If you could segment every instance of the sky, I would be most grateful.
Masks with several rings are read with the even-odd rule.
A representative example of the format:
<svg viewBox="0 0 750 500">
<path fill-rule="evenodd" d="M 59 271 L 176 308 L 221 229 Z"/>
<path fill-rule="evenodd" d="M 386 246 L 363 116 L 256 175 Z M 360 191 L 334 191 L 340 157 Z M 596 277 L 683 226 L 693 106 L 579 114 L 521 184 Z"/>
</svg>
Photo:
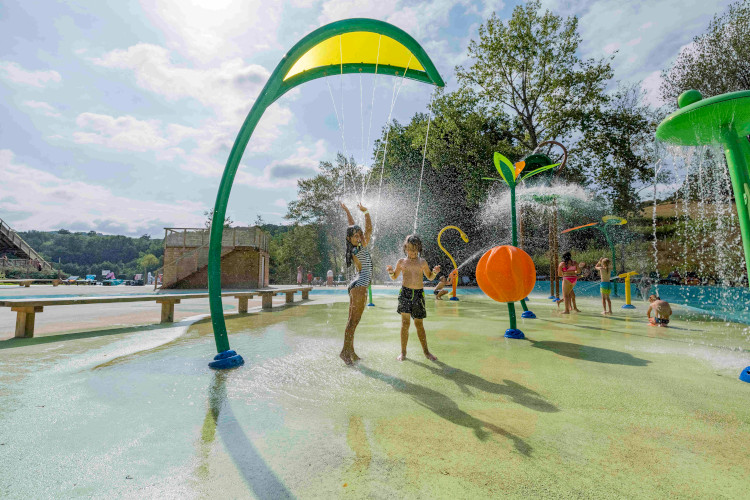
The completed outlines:
<svg viewBox="0 0 750 500">
<path fill-rule="evenodd" d="M 432 59 L 450 91 L 456 89 L 455 66 L 466 63 L 466 47 L 492 12 L 507 20 L 519 1 L 420 0 L 206 0 L 34 1 L 4 0 L 0 5 L 0 218 L 17 231 L 65 229 L 137 236 L 147 234 L 160 238 L 166 227 L 203 227 L 207 210 L 213 208 L 221 176 L 234 140 L 257 95 L 286 51 L 308 33 L 329 22 L 352 17 L 369 17 L 393 23 L 413 36 Z M 251 225 L 259 216 L 269 223 L 285 223 L 286 205 L 296 197 L 297 179 L 315 176 L 320 161 L 332 161 L 343 148 L 359 162 L 370 165 L 373 143 L 389 116 L 403 123 L 428 107 L 431 87 L 423 83 L 380 75 L 344 75 L 311 81 L 286 94 L 267 110 L 251 138 L 235 178 L 227 213 L 237 225 Z M 617 82 L 641 82 L 650 102 L 658 106 L 659 75 L 696 36 L 703 33 L 714 14 L 723 12 L 730 2 L 722 0 L 691 3 L 687 9 L 683 0 L 624 1 L 620 0 L 542 0 L 543 7 L 563 16 L 578 15 L 581 38 L 580 57 L 600 58 L 616 53 L 613 65 Z"/>
</svg>

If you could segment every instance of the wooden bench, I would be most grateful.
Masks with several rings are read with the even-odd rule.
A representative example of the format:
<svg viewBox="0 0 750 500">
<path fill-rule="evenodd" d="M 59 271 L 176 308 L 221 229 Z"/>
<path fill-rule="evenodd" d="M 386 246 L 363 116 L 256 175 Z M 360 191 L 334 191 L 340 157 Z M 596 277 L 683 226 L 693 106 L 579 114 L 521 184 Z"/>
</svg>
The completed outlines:
<svg viewBox="0 0 750 500">
<path fill-rule="evenodd" d="M 263 289 L 253 292 L 262 297 L 262 309 L 269 310 L 272 308 L 272 298 L 279 294 L 286 294 L 286 304 L 294 303 L 294 294 L 300 290 L 302 293 L 302 300 L 309 300 L 309 293 L 313 287 L 310 286 L 306 287 L 300 287 L 280 289 Z"/>
<path fill-rule="evenodd" d="M 97 297 L 80 297 L 32 299 L 16 299 L 0 300 L 0 307 L 10 307 L 12 311 L 17 313 L 15 337 L 20 338 L 33 338 L 35 318 L 36 313 L 42 313 L 45 306 L 128 302 L 151 301 L 161 304 L 161 323 L 174 322 L 174 306 L 183 299 L 204 298 L 209 297 L 209 293 L 191 293 L 189 294 L 161 294 Z M 262 308 L 267 310 L 272 308 L 272 297 L 281 293 L 286 294 L 286 303 L 292 303 L 294 294 L 301 290 L 303 300 L 309 299 L 309 293 L 313 287 L 298 287 L 294 288 L 268 289 L 245 292 L 240 291 L 232 292 L 223 292 L 221 297 L 232 297 L 238 299 L 238 313 L 248 313 L 248 301 L 258 294 L 262 296 Z"/>
<path fill-rule="evenodd" d="M 0 283 L 16 283 L 20 286 L 30 287 L 33 282 L 51 282 L 54 286 L 58 286 L 62 280 L 59 279 L 0 279 Z"/>
</svg>

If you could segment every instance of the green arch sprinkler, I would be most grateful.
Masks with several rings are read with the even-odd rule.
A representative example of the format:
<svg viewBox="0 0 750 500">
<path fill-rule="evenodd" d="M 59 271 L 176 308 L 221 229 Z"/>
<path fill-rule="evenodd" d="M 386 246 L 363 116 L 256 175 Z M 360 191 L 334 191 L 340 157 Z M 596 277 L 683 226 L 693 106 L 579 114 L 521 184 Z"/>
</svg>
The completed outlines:
<svg viewBox="0 0 750 500">
<path fill-rule="evenodd" d="M 656 130 L 656 138 L 664 142 L 678 145 L 693 146 L 716 144 L 723 146 L 735 198 L 747 270 L 750 277 L 750 216 L 747 205 L 750 201 L 750 176 L 748 169 L 750 162 L 750 143 L 747 138 L 750 133 L 750 91 L 744 91 L 729 93 L 704 99 L 698 90 L 688 90 L 679 96 L 678 103 L 679 109 L 665 118 Z"/>
<path fill-rule="evenodd" d="M 414 38 L 399 28 L 383 21 L 363 18 L 354 18 L 334 22 L 317 29 L 300 40 L 280 61 L 254 103 L 239 132 L 228 158 L 216 198 L 213 221 L 219 223 L 211 225 L 210 232 L 208 268 L 209 302 L 212 322 L 218 354 L 208 366 L 217 369 L 230 368 L 244 364 L 243 358 L 229 347 L 221 297 L 221 246 L 224 222 L 229 197 L 235 176 L 245 149 L 256 126 L 267 108 L 291 89 L 314 79 L 343 74 L 374 73 L 412 79 L 443 88 L 444 83 L 429 56 Z"/>
<path fill-rule="evenodd" d="M 750 199 L 750 141 L 750 91 L 744 91 L 729 93 L 704 99 L 698 90 L 688 90 L 678 97 L 678 110 L 665 118 L 656 130 L 656 138 L 662 141 L 679 145 L 694 146 L 712 144 L 719 144 L 723 146 L 734 194 L 740 227 L 747 271 L 750 280 L 750 214 L 748 210 Z M 750 384 L 750 365 L 741 372 L 739 379 Z"/>
</svg>

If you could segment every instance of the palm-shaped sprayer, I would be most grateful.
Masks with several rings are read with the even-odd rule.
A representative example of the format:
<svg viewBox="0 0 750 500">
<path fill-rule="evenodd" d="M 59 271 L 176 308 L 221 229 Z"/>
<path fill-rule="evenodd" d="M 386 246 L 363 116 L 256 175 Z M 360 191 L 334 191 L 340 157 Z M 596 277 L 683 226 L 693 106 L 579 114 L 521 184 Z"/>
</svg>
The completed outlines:
<svg viewBox="0 0 750 500">
<path fill-rule="evenodd" d="M 512 245 L 518 247 L 516 204 L 515 189 L 518 183 L 530 177 L 554 168 L 560 165 L 559 163 L 544 166 L 535 169 L 522 175 L 524 169 L 526 166 L 526 161 L 519 161 L 515 165 L 507 158 L 496 151 L 493 158 L 495 167 L 502 178 L 483 177 L 484 180 L 503 181 L 510 187 L 511 211 L 511 223 Z M 520 300 L 524 312 L 522 314 L 522 318 L 535 318 L 534 313 L 528 310 L 525 300 Z"/>
</svg>

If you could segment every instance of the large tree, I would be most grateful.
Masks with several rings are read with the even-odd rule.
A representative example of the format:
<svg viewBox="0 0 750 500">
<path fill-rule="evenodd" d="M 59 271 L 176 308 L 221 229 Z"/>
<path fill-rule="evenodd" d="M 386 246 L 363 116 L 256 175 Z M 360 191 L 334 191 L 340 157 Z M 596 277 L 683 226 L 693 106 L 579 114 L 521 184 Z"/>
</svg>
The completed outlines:
<svg viewBox="0 0 750 500">
<path fill-rule="evenodd" d="M 706 97 L 737 91 L 750 89 L 750 44 L 748 40 L 750 36 L 750 0 L 742 0 L 733 4 L 721 15 L 715 15 L 704 34 L 695 37 L 692 44 L 684 49 L 670 68 L 662 72 L 662 84 L 660 90 L 662 100 L 676 108 L 676 98 L 687 89 L 697 89 Z"/>
<path fill-rule="evenodd" d="M 508 111 L 513 114 L 514 126 L 509 129 L 512 136 L 528 151 L 534 150 L 543 140 L 559 140 L 576 129 L 581 117 L 605 101 L 604 88 L 613 73 L 607 59 L 597 60 L 580 58 L 577 53 L 581 38 L 577 31 L 578 21 L 575 16 L 564 19 L 548 11 L 540 12 L 542 6 L 538 0 L 533 0 L 514 9 L 511 19 L 504 23 L 494 13 L 479 29 L 479 39 L 471 41 L 468 48 L 469 66 L 456 68 L 459 84 L 475 90 L 481 102 L 497 117 Z"/>
<path fill-rule="evenodd" d="M 620 86 L 617 91 L 609 98 L 607 103 L 588 115 L 581 123 L 581 137 L 571 150 L 571 169 L 580 172 L 597 183 L 600 193 L 606 195 L 611 202 L 615 214 L 624 214 L 639 211 L 639 198 L 637 189 L 645 184 L 652 185 L 656 158 L 654 143 L 654 134 L 659 121 L 660 114 L 644 102 L 644 95 L 639 85 Z M 660 182 L 666 181 L 665 174 L 660 174 Z"/>
</svg>

